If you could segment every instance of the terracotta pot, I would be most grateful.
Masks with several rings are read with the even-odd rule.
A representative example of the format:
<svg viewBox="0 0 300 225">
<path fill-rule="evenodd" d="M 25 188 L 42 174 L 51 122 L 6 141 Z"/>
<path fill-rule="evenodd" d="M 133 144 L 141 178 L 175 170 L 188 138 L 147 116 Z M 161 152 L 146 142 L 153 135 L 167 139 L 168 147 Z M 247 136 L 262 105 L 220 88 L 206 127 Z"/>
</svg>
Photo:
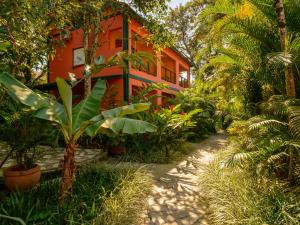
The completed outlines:
<svg viewBox="0 0 300 225">
<path fill-rule="evenodd" d="M 126 150 L 125 146 L 109 146 L 108 150 L 108 154 L 113 156 L 118 155 L 119 155 L 126 152 Z"/>
<path fill-rule="evenodd" d="M 5 185 L 8 189 L 13 191 L 17 189 L 21 190 L 25 190 L 31 188 L 37 184 L 38 184 L 41 176 L 41 170 L 39 165 L 34 165 L 34 167 L 28 170 L 17 170 L 15 166 L 11 167 L 5 169 L 3 174 L 4 176 L 4 181 Z"/>
</svg>

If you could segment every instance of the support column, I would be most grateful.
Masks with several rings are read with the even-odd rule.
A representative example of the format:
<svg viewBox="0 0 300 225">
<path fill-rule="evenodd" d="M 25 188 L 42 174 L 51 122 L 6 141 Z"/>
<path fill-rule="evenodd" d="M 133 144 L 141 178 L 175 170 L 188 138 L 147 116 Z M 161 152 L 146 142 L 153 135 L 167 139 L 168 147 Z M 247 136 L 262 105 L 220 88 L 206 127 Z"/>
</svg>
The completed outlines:
<svg viewBox="0 0 300 225">
<path fill-rule="evenodd" d="M 157 95 L 161 97 L 158 97 L 157 100 L 157 104 L 158 106 L 162 105 L 162 99 L 161 94 L 162 96 L 162 91 L 161 90 L 157 90 Z"/>
<path fill-rule="evenodd" d="M 179 71 L 179 63 L 176 59 L 176 85 L 179 86 L 179 74 L 180 76 Z"/>
<path fill-rule="evenodd" d="M 161 80 L 161 65 L 162 67 L 161 58 L 161 52 L 159 52 L 156 54 L 157 60 L 156 59 L 157 65 L 157 76 L 158 80 Z"/>
<path fill-rule="evenodd" d="M 123 81 L 124 101 L 128 103 L 129 101 L 129 62 L 127 62 L 126 66 L 127 67 L 123 69 Z M 129 49 L 129 31 L 128 16 L 123 15 L 123 51 L 128 51 Z"/>
<path fill-rule="evenodd" d="M 190 68 L 187 72 L 187 76 L 188 84 L 188 89 L 190 86 Z"/>
</svg>

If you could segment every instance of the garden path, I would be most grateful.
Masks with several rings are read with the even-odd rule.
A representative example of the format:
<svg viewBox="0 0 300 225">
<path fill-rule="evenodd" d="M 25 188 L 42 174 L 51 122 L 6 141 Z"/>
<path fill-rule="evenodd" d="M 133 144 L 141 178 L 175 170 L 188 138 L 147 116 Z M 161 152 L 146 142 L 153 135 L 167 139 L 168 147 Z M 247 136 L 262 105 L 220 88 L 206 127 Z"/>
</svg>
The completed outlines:
<svg viewBox="0 0 300 225">
<path fill-rule="evenodd" d="M 48 146 L 37 146 L 36 151 L 37 157 L 36 163 L 40 166 L 43 173 L 48 172 L 57 171 L 59 168 L 59 162 L 63 159 L 64 153 L 64 148 L 58 147 L 53 148 Z M 91 149 L 77 148 L 75 159 L 77 166 L 84 165 L 88 164 L 92 162 L 98 161 L 106 156 L 106 152 L 101 149 Z M 0 142 L 0 164 L 6 156 L 10 150 L 10 148 L 5 142 Z M 15 164 L 15 160 L 10 158 L 6 162 L 2 167 L 5 168 L 11 166 Z M 2 176 L 2 169 L 0 169 L 0 179 Z"/>
<path fill-rule="evenodd" d="M 201 165 L 206 164 L 213 158 L 215 152 L 226 145 L 226 134 L 216 134 L 201 142 L 202 143 L 190 144 L 194 150 L 192 154 L 182 161 L 175 164 L 161 165 L 157 165 L 151 168 L 154 177 L 155 183 L 148 201 L 148 205 L 144 220 L 144 225 L 204 225 L 208 224 L 205 218 L 206 210 L 205 205 L 201 204 L 200 193 L 200 188 L 198 184 L 198 176 L 201 171 Z"/>
</svg>

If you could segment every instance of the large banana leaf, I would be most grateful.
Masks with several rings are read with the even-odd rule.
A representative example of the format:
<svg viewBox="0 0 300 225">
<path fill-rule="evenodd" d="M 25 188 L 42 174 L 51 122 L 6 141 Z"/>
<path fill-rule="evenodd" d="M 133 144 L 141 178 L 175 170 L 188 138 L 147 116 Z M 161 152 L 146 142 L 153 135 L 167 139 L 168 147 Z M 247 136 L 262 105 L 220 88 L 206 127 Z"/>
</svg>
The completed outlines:
<svg viewBox="0 0 300 225">
<path fill-rule="evenodd" d="M 149 109 L 150 107 L 150 103 L 138 103 L 136 104 L 128 105 L 101 112 L 101 113 L 105 119 L 111 118 L 122 117 L 144 111 Z"/>
<path fill-rule="evenodd" d="M 105 81 L 98 79 L 90 95 L 73 108 L 73 131 L 74 131 L 79 128 L 82 123 L 82 122 L 87 121 L 96 116 L 99 112 L 100 104 L 101 100 L 105 93 L 106 89 L 106 85 Z"/>
<path fill-rule="evenodd" d="M 34 110 L 37 110 L 36 115 L 39 118 L 55 122 L 60 123 L 65 120 L 64 111 L 64 106 L 59 103 L 51 99 L 33 91 L 26 86 L 22 83 L 14 78 L 6 72 L 0 73 L 0 83 L 4 86 L 8 93 L 13 99 L 17 100 L 23 104 L 30 107 Z"/>
<path fill-rule="evenodd" d="M 157 128 L 156 126 L 145 121 L 127 118 L 109 118 L 104 121 L 101 125 L 98 131 L 99 133 L 104 132 L 105 134 L 105 129 L 108 129 L 112 131 L 117 134 L 123 133 L 126 134 L 138 134 L 150 132 L 154 132 L 158 129 Z"/>
<path fill-rule="evenodd" d="M 63 79 L 59 77 L 55 79 L 57 80 L 56 81 L 59 93 L 61 97 L 66 114 L 68 119 L 69 131 L 70 133 L 72 130 L 72 90 L 70 85 Z"/>
</svg>

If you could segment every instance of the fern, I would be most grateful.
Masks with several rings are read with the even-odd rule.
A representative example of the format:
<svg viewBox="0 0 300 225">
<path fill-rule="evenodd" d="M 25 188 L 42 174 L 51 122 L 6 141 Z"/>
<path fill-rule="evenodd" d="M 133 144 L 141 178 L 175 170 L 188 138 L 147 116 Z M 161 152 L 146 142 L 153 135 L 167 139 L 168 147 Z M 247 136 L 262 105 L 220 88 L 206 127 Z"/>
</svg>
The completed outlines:
<svg viewBox="0 0 300 225">
<path fill-rule="evenodd" d="M 288 129 L 288 125 L 289 126 L 287 123 L 276 120 L 275 120 L 269 119 L 271 120 L 264 120 L 250 125 L 249 127 L 249 131 L 251 132 L 258 131 L 262 129 L 275 129 L 284 130 Z"/>
</svg>

